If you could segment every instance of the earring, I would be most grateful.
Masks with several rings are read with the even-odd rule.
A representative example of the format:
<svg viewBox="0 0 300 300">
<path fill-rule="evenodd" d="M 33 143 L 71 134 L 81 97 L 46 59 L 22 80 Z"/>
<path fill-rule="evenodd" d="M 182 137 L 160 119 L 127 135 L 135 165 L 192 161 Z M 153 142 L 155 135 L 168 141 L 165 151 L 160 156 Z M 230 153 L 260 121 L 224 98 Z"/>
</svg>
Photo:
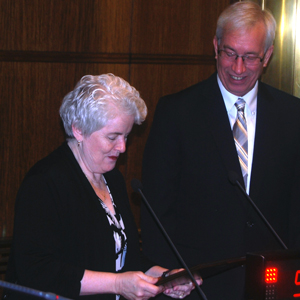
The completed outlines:
<svg viewBox="0 0 300 300">
<path fill-rule="evenodd" d="M 77 144 L 79 148 L 81 144 L 81 141 L 77 140 Z"/>
</svg>

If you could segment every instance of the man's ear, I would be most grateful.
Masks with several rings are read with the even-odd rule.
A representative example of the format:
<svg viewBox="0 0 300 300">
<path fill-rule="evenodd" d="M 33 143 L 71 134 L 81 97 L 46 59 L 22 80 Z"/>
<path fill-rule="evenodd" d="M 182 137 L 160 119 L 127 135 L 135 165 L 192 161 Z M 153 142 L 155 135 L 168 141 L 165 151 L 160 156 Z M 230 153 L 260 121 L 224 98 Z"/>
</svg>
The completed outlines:
<svg viewBox="0 0 300 300">
<path fill-rule="evenodd" d="M 263 67 L 266 67 L 272 54 L 274 49 L 274 45 L 273 45 L 271 46 L 270 46 L 266 52 L 263 62 Z"/>
<path fill-rule="evenodd" d="M 218 41 L 216 36 L 214 36 L 213 42 L 215 53 L 215 57 L 217 60 L 218 54 Z"/>
</svg>

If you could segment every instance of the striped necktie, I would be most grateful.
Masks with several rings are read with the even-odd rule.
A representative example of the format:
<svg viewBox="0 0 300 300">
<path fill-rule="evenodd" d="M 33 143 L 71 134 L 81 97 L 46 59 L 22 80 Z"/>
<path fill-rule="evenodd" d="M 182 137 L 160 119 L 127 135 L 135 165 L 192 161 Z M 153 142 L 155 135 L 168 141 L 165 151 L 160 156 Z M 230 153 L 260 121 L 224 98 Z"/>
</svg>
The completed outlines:
<svg viewBox="0 0 300 300">
<path fill-rule="evenodd" d="M 240 98 L 238 98 L 238 99 L 235 104 L 235 105 L 237 109 L 237 118 L 235 124 L 234 122 L 233 130 L 233 134 L 236 147 L 238 155 L 244 181 L 245 187 L 246 188 L 247 187 L 248 165 L 248 142 L 247 125 L 244 112 L 245 104 L 245 103 L 244 99 Z"/>
</svg>

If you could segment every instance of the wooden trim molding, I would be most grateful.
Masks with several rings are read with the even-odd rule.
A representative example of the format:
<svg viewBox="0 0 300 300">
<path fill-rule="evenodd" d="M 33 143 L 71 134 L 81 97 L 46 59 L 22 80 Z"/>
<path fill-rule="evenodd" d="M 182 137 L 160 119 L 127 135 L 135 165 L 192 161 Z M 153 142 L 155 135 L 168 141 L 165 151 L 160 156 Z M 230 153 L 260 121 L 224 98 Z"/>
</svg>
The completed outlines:
<svg viewBox="0 0 300 300">
<path fill-rule="evenodd" d="M 0 51 L 0 61 L 11 62 L 31 62 L 76 63 L 101 63 L 110 64 L 108 63 L 117 64 L 172 64 L 176 65 L 180 64 L 187 65 L 214 65 L 215 63 L 214 55 L 179 55 L 157 54 L 148 54 L 104 53 L 90 53 L 68 52 L 56 52 L 34 51 Z"/>
</svg>

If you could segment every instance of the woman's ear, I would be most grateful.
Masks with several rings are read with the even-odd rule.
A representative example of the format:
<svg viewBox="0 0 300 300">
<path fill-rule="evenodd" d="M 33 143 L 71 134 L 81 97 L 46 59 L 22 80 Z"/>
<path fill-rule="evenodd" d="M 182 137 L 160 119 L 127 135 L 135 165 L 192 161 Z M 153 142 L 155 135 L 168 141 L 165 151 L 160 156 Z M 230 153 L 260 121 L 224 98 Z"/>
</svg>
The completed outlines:
<svg viewBox="0 0 300 300">
<path fill-rule="evenodd" d="M 75 138 L 78 142 L 82 142 L 83 138 L 83 136 L 81 130 L 80 130 L 73 125 L 72 126 L 72 131 Z"/>
</svg>

